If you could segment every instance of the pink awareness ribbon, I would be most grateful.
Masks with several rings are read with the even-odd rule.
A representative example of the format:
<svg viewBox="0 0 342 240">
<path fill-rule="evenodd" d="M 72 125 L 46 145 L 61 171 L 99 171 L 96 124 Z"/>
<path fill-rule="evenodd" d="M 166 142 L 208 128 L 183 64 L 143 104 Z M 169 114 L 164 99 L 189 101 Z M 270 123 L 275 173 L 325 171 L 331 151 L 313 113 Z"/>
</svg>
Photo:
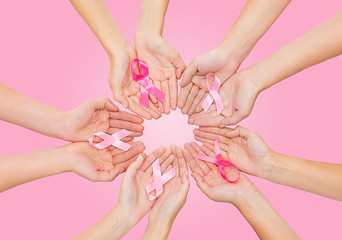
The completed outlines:
<svg viewBox="0 0 342 240">
<path fill-rule="evenodd" d="M 165 94 L 162 92 L 149 81 L 149 72 L 148 68 L 147 63 L 143 61 L 138 59 L 134 59 L 131 65 L 132 77 L 137 83 L 141 85 L 140 100 L 140 104 L 145 107 L 148 108 L 148 95 L 149 93 L 156 97 L 159 100 L 164 103 L 165 101 Z M 140 75 L 135 73 L 135 69 L 137 68 L 138 64 L 139 62 L 140 68 Z"/>
<path fill-rule="evenodd" d="M 108 147 L 112 145 L 113 146 L 121 149 L 127 151 L 130 147 L 130 145 L 119 140 L 131 134 L 131 132 L 124 129 L 112 135 L 109 135 L 103 132 L 99 132 L 93 135 L 89 138 L 89 144 L 98 149 L 103 149 Z M 99 143 L 95 144 L 93 141 L 93 139 L 96 135 L 104 140 Z"/>
<path fill-rule="evenodd" d="M 165 184 L 174 177 L 175 177 L 175 167 L 174 167 L 167 172 L 162 175 L 161 176 L 161 172 L 159 160 L 158 158 L 152 165 L 154 182 L 146 186 L 146 191 L 148 199 L 152 201 L 159 197 L 162 194 L 163 190 L 163 185 Z M 156 189 L 156 195 L 154 196 L 149 193 Z"/>
<path fill-rule="evenodd" d="M 209 93 L 202 105 L 203 108 L 205 112 L 207 112 L 211 104 L 212 104 L 214 100 L 216 104 L 217 114 L 219 114 L 222 112 L 223 108 L 223 104 L 220 96 L 218 92 L 220 87 L 221 83 L 218 77 L 213 73 L 208 73 L 206 76 L 206 84 L 209 91 Z M 211 85 L 210 85 L 208 80 L 210 76 L 211 76 L 213 75 L 215 76 L 214 81 L 215 82 Z"/>
<path fill-rule="evenodd" d="M 214 158 L 201 154 L 197 154 L 195 157 L 201 160 L 203 160 L 218 165 L 219 170 L 222 177 L 227 181 L 231 183 L 232 183 L 236 182 L 239 178 L 240 176 L 240 172 L 236 166 L 230 162 L 226 161 L 223 160 L 222 157 L 220 149 L 220 143 L 218 138 L 217 138 L 214 143 L 215 152 L 216 158 Z M 238 173 L 237 178 L 234 180 L 230 180 L 226 177 L 224 169 L 224 166 L 227 166 L 232 167 L 236 169 Z"/>
</svg>

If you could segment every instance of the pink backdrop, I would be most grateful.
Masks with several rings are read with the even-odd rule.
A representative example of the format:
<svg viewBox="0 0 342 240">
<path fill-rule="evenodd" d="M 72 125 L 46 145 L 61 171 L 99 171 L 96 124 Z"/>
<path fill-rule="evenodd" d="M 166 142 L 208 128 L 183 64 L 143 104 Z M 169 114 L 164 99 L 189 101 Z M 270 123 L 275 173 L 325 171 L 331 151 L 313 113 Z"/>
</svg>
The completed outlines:
<svg viewBox="0 0 342 240">
<path fill-rule="evenodd" d="M 68 1 L 0 1 L 0 27 L 1 31 L 0 50 L 0 80 L 22 93 L 43 102 L 66 110 L 71 109 L 89 99 L 105 96 L 112 97 L 107 81 L 109 65 L 105 51 Z M 298 157 L 329 162 L 342 163 L 340 139 L 342 118 L 340 106 L 342 99 L 341 66 L 342 58 L 336 58 L 300 73 L 270 89 L 259 97 L 251 116 L 241 124 L 256 130 L 274 150 Z M 112 209 L 116 203 L 120 185 L 121 177 L 110 183 L 92 183 L 71 173 L 38 180 L 0 194 L 0 239 L 68 239 L 92 225 Z M 164 38 L 178 50 L 187 64 L 196 56 L 216 47 L 223 38 L 243 7 L 245 1 L 212 0 L 208 1 L 172 0 L 169 7 L 164 28 Z M 252 178 L 254 182 L 295 230 L 304 239 L 341 239 L 341 225 L 342 203 L 308 193 L 274 184 L 265 180 Z M 254 231 L 236 209 L 231 205 L 210 201 L 199 190 L 191 178 L 191 187 L 186 205 L 177 218 L 170 234 L 170 239 L 219 239 L 257 239 Z M 254 49 L 241 67 L 248 66 L 272 53 L 280 47 L 336 14 L 342 7 L 342 0 L 324 1 L 293 1 Z M 178 110 L 158 121 L 145 121 L 145 134 L 141 139 L 147 147 L 147 154 L 160 145 L 168 146 L 172 143 L 180 145 L 193 139 L 192 127 L 187 125 L 187 119 Z M 17 154 L 63 144 L 64 142 L 46 137 L 0 121 L 1 141 L 1 156 Z M 133 43 L 140 5 L 138 0 L 106 2 L 126 37 Z M 123 239 L 140 239 L 148 221 L 146 217 Z M 15 141 L 19 136 L 21 143 Z"/>
</svg>

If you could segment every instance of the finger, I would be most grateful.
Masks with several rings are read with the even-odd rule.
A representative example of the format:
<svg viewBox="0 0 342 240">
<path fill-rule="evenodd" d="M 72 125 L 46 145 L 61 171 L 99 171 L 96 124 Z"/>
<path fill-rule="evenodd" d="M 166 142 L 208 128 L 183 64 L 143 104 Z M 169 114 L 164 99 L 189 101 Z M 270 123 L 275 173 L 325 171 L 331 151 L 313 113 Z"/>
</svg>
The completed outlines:
<svg viewBox="0 0 342 240">
<path fill-rule="evenodd" d="M 142 166 L 144 159 L 142 155 L 138 155 L 140 156 L 132 163 L 130 165 L 127 169 L 126 173 L 124 177 L 125 178 L 132 178 L 137 173 L 138 169 Z"/>
<path fill-rule="evenodd" d="M 176 69 L 176 78 L 179 79 L 180 79 L 182 75 L 186 68 L 186 66 L 183 60 L 179 54 L 178 55 L 178 52 L 176 56 L 172 58 L 172 62 Z"/>
<path fill-rule="evenodd" d="M 189 116 L 188 120 L 189 124 L 194 124 L 194 123 L 197 118 L 211 118 L 217 116 L 217 114 L 216 110 L 212 111 L 206 111 L 208 112 L 201 111 L 200 113 L 196 113 L 190 116 Z"/>
<path fill-rule="evenodd" d="M 197 159 L 199 162 L 200 167 L 202 168 L 204 173 L 206 174 L 209 173 L 210 170 L 208 166 L 207 162 L 203 161 L 204 160 Z M 197 143 L 193 142 L 190 143 L 193 148 L 197 153 L 198 154 L 204 154 L 201 149 L 199 145 Z"/>
<path fill-rule="evenodd" d="M 184 106 L 181 110 L 183 114 L 188 114 L 189 111 L 191 106 L 199 91 L 199 88 L 195 85 L 193 85 L 191 90 L 187 98 L 187 100 Z"/>
<path fill-rule="evenodd" d="M 192 88 L 193 84 L 190 82 L 189 84 L 181 88 L 180 87 L 180 92 L 178 98 L 178 107 L 182 109 L 184 106 L 187 100 L 189 94 Z"/>
<path fill-rule="evenodd" d="M 162 162 L 160 166 L 161 170 L 161 173 L 164 174 L 167 168 L 173 164 L 175 160 L 175 156 L 172 154 L 170 155 Z"/>
<path fill-rule="evenodd" d="M 183 78 L 181 82 L 180 81 L 180 86 L 183 87 L 184 87 L 190 83 L 193 77 L 197 72 L 198 71 L 196 59 L 195 61 L 195 58 L 185 70 L 183 74 Z"/>
<path fill-rule="evenodd" d="M 224 157 L 228 156 L 228 151 L 229 149 L 227 144 L 224 144 L 220 143 L 220 147 L 222 154 L 222 156 L 225 160 L 226 158 Z M 214 152 L 215 150 L 213 141 L 212 143 L 208 142 L 204 142 L 203 145 L 204 146 Z"/>
<path fill-rule="evenodd" d="M 186 149 L 188 149 L 191 154 L 192 154 L 198 166 L 206 176 L 210 170 L 209 168 L 206 164 L 206 163 L 201 160 L 197 159 L 196 156 L 198 154 L 203 152 L 199 151 L 196 151 L 196 150 L 191 143 L 188 143 L 184 145 Z"/>
<path fill-rule="evenodd" d="M 150 95 L 150 99 L 152 102 L 152 103 L 156 105 L 158 102 L 157 98 L 152 95 Z M 158 87 L 156 84 L 156 82 L 160 82 L 157 80 L 150 79 L 150 80 L 153 84 L 155 86 L 160 90 L 161 90 L 160 85 L 160 83 Z"/>
<path fill-rule="evenodd" d="M 178 89 L 178 87 L 177 80 L 175 76 L 172 76 L 169 80 L 170 97 L 170 102 L 171 108 L 172 110 L 176 110 L 177 106 Z"/>
<path fill-rule="evenodd" d="M 184 151 L 184 157 L 186 162 L 189 166 L 191 171 L 194 172 L 195 172 L 201 175 L 202 176 L 204 176 L 204 172 L 202 170 L 198 165 L 197 162 L 194 157 L 189 150 L 185 148 Z"/>
<path fill-rule="evenodd" d="M 152 117 L 152 118 L 157 119 L 161 117 L 161 114 L 155 105 L 149 100 L 148 104 L 148 108 L 144 107 L 145 106 L 140 105 L 140 100 L 138 96 L 131 96 L 131 97 L 135 104 L 135 106 L 138 106 L 145 111 L 149 113 Z M 151 120 L 150 118 L 149 120 Z"/>
<path fill-rule="evenodd" d="M 206 92 L 202 99 L 200 101 L 197 105 L 194 111 L 196 113 L 198 113 L 202 111 L 203 109 L 203 103 L 207 97 L 208 96 L 208 92 Z"/>
<path fill-rule="evenodd" d="M 222 119 L 223 121 L 224 117 L 221 115 L 217 115 L 219 116 L 211 117 L 199 117 L 194 120 L 193 124 L 199 126 L 219 126 Z"/>
<path fill-rule="evenodd" d="M 238 126 L 233 130 L 225 133 L 226 137 L 232 138 L 237 137 L 242 137 L 247 139 L 250 135 L 252 132 L 252 130 L 239 126 Z"/>
<path fill-rule="evenodd" d="M 152 153 L 148 155 L 143 164 L 141 168 L 141 170 L 145 172 L 157 158 L 159 158 L 166 150 L 166 148 L 164 147 L 160 147 L 156 149 L 152 152 Z"/>
<path fill-rule="evenodd" d="M 122 90 L 121 83 L 121 82 L 115 86 L 111 87 L 113 94 L 113 96 L 114 100 L 115 100 L 120 103 L 126 108 L 129 108 L 129 101 L 125 96 Z"/>
<path fill-rule="evenodd" d="M 194 135 L 200 138 L 209 139 L 207 140 L 216 141 L 214 140 L 219 139 L 219 141 L 223 143 L 227 143 L 228 141 L 227 137 L 216 134 L 205 132 L 204 132 L 199 129 L 194 129 L 193 131 Z"/>
<path fill-rule="evenodd" d="M 188 113 L 188 115 L 192 115 L 195 111 L 195 108 L 196 110 L 198 104 L 200 103 L 202 99 L 205 95 L 206 93 L 203 89 L 199 89 L 199 91 L 192 104 Z"/>
<path fill-rule="evenodd" d="M 154 159 L 154 161 L 152 161 L 151 165 L 145 170 L 146 174 L 151 175 L 152 175 L 152 171 L 153 171 L 152 167 L 152 163 L 158 158 L 159 158 L 159 164 L 162 165 L 165 160 L 167 160 L 172 153 L 171 154 L 171 149 L 167 148 L 162 154 Z"/>
<path fill-rule="evenodd" d="M 235 125 L 245 118 L 249 115 L 248 113 L 246 114 L 240 111 L 235 111 L 231 117 L 227 117 L 223 119 L 219 122 L 219 126 L 222 128 L 226 126 Z"/>
<path fill-rule="evenodd" d="M 123 120 L 111 119 L 110 120 L 110 127 L 113 128 L 125 129 L 129 131 L 138 132 L 143 132 L 144 128 L 141 124 L 138 124 Z"/>
<path fill-rule="evenodd" d="M 179 167 L 179 172 L 180 176 L 184 175 L 185 171 L 186 173 L 188 169 L 187 167 L 187 164 L 186 164 L 182 148 L 178 146 L 177 146 L 176 150 L 176 154 Z"/>
<path fill-rule="evenodd" d="M 113 119 L 128 121 L 133 123 L 140 124 L 141 124 L 145 121 L 142 118 L 134 114 L 129 113 L 125 111 L 118 111 L 116 112 L 110 112 L 110 118 Z"/>
<path fill-rule="evenodd" d="M 104 108 L 109 111 L 111 112 L 115 112 L 119 111 L 119 108 L 108 98 L 103 98 L 104 102 Z"/>
<path fill-rule="evenodd" d="M 123 152 L 113 155 L 113 161 L 115 165 L 126 161 L 130 159 L 136 155 L 142 153 L 146 148 L 143 143 L 139 142 L 137 142 L 132 144 L 130 149 L 126 151 L 120 150 L 123 151 Z M 112 153 L 112 155 L 114 151 L 113 149 Z"/>
<path fill-rule="evenodd" d="M 163 105 L 164 111 L 165 114 L 169 114 L 170 112 L 170 92 L 168 80 L 166 80 L 161 82 L 162 91 L 165 95 L 165 101 Z"/>
<path fill-rule="evenodd" d="M 121 139 L 122 142 L 127 142 L 125 143 L 131 142 L 135 139 L 134 138 L 133 136 L 128 136 L 126 137 Z"/>
<path fill-rule="evenodd" d="M 124 162 L 120 163 L 114 167 L 122 169 L 121 173 L 126 171 L 131 164 L 135 161 L 137 160 L 137 159 L 140 155 L 143 156 L 144 159 L 146 159 L 146 154 L 144 153 L 140 153 L 142 154 L 138 154 L 136 155 L 132 158 Z"/>
<path fill-rule="evenodd" d="M 203 145 L 203 146 L 200 147 L 202 151 L 204 154 L 213 158 L 216 158 L 216 156 L 214 152 L 214 149 L 211 149 Z M 212 170 L 217 169 L 217 166 L 215 164 L 211 163 L 207 163 L 208 167 Z"/>
<path fill-rule="evenodd" d="M 128 100 L 129 104 L 128 107 L 130 110 L 143 118 L 150 120 L 152 119 L 152 115 L 141 106 L 140 103 L 136 102 L 132 97 L 129 97 Z"/>
<path fill-rule="evenodd" d="M 201 132 L 212 133 L 214 135 L 226 136 L 226 133 L 231 131 L 234 129 L 227 127 L 223 128 L 213 127 L 199 127 L 199 129 Z"/>
</svg>

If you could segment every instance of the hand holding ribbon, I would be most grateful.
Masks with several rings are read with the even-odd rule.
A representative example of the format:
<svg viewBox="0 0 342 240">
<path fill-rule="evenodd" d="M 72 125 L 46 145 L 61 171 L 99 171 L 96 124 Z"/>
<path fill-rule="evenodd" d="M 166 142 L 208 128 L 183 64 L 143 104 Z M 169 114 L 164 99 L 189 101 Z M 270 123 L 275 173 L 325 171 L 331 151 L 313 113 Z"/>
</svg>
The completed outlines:
<svg viewBox="0 0 342 240">
<path fill-rule="evenodd" d="M 218 164 L 219 171 L 221 175 L 223 178 L 224 179 L 229 182 L 232 183 L 236 182 L 239 178 L 240 176 L 240 172 L 236 166 L 232 163 L 227 161 L 224 161 L 222 158 L 220 147 L 220 143 L 218 138 L 217 138 L 214 143 L 214 146 L 216 158 L 214 158 L 201 154 L 197 154 L 195 157 L 201 160 L 216 164 L 217 166 Z M 225 173 L 224 167 L 226 166 L 231 167 L 234 169 L 236 169 L 237 173 L 236 178 L 235 178 L 232 180 L 228 179 Z"/>
<path fill-rule="evenodd" d="M 156 97 L 159 100 L 164 103 L 165 101 L 165 94 L 162 92 L 152 84 L 149 80 L 149 72 L 148 68 L 147 63 L 143 61 L 138 59 L 134 59 L 132 62 L 131 66 L 132 76 L 133 80 L 140 84 L 141 85 L 140 96 L 140 104 L 145 107 L 148 108 L 148 95 L 149 93 Z M 138 65 L 139 62 L 140 68 L 140 75 L 136 73 L 135 72 L 136 69 Z"/>
<path fill-rule="evenodd" d="M 153 172 L 153 176 L 154 182 L 146 186 L 146 192 L 149 199 L 150 200 L 152 201 L 159 197 L 163 192 L 163 185 L 173 178 L 175 175 L 175 167 L 174 167 L 164 174 L 162 176 L 160 166 L 159 159 L 157 159 L 152 165 Z M 156 191 L 156 195 L 154 196 L 149 193 L 153 191 L 154 190 Z"/>
</svg>

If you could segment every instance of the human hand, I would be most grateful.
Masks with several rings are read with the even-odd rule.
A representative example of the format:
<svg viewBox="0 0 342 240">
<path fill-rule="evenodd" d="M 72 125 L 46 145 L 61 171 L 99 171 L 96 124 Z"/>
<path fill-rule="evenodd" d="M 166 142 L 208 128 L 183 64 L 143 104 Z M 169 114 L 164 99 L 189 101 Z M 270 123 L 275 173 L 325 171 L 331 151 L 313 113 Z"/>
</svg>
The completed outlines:
<svg viewBox="0 0 342 240">
<path fill-rule="evenodd" d="M 216 106 L 215 102 L 210 106 L 207 112 L 202 111 L 198 113 L 191 115 L 188 120 L 189 124 L 192 124 L 200 126 L 218 126 L 223 127 L 229 125 L 235 125 L 243 119 L 250 115 L 255 102 L 260 92 L 260 91 L 253 80 L 253 75 L 250 74 L 248 70 L 243 70 L 233 75 L 228 81 L 221 85 L 219 92 L 223 105 L 223 109 L 221 113 L 217 115 Z"/>
<path fill-rule="evenodd" d="M 206 154 L 210 156 L 216 155 L 208 148 L 200 148 L 195 142 L 185 144 L 184 157 L 190 168 L 192 172 L 191 176 L 194 178 L 198 186 L 205 195 L 210 199 L 214 201 L 221 202 L 227 202 L 231 203 L 237 207 L 240 203 L 245 201 L 248 191 L 256 189 L 251 181 L 243 174 L 240 174 L 240 178 L 234 183 L 230 183 L 224 180 L 221 175 L 217 166 L 211 163 L 205 162 L 194 157 L 198 154 Z M 225 167 L 225 171 L 227 171 L 228 167 Z"/>
<path fill-rule="evenodd" d="M 175 157 L 171 154 L 171 150 L 167 149 L 163 147 L 159 147 L 146 157 L 140 157 L 128 168 L 126 173 L 122 180 L 120 192 L 119 199 L 117 206 L 125 212 L 129 212 L 131 220 L 135 225 L 141 218 L 146 215 L 156 201 L 150 201 L 147 197 L 145 187 L 153 181 L 152 164 L 158 157 L 161 165 L 161 171 L 164 172 L 169 165 L 174 161 Z"/>
<path fill-rule="evenodd" d="M 204 148 L 208 148 L 214 152 L 213 142 L 219 137 L 223 159 L 231 162 L 242 171 L 249 174 L 260 177 L 265 178 L 274 152 L 267 146 L 263 140 L 255 131 L 239 126 L 234 129 L 228 128 L 222 128 L 202 127 L 194 130 L 195 140 L 202 142 L 204 144 Z"/>
<path fill-rule="evenodd" d="M 133 114 L 121 110 L 116 106 L 107 98 L 100 98 L 98 99 L 90 100 L 71 111 L 67 112 L 63 115 L 63 124 L 65 127 L 64 133 L 60 138 L 73 142 L 88 141 L 90 136 L 98 132 L 105 132 L 109 134 L 113 134 L 123 129 L 125 129 L 133 133 L 123 139 L 123 141 L 128 142 L 133 141 L 134 137 L 138 137 L 142 135 L 144 128 L 141 124 L 143 123 L 143 119 Z"/>
<path fill-rule="evenodd" d="M 202 104 L 208 93 L 206 82 L 206 75 L 209 73 L 215 73 L 220 80 L 222 84 L 234 74 L 238 69 L 241 63 L 241 59 L 235 58 L 233 54 L 229 54 L 227 51 L 220 47 L 197 57 L 191 62 L 184 72 L 182 81 L 180 83 L 181 88 L 180 93 L 178 99 L 178 106 L 181 110 L 183 114 L 191 115 L 194 113 L 200 112 L 203 108 L 202 109 Z M 209 79 L 210 84 L 214 83 Z"/>
<path fill-rule="evenodd" d="M 144 61 L 148 64 L 149 70 L 149 76 L 154 86 L 155 86 L 165 94 L 165 103 L 158 101 L 154 96 L 150 96 L 153 103 L 158 105 L 161 111 L 166 114 L 170 114 L 170 107 L 173 111 L 177 108 L 178 86 L 178 81 L 186 67 L 179 53 L 160 36 L 146 36 L 141 34 L 137 34 L 135 41 L 136 52 L 139 59 Z"/>
<path fill-rule="evenodd" d="M 168 167 L 166 171 L 173 166 L 177 175 L 164 185 L 163 193 L 156 201 L 153 206 L 149 215 L 149 222 L 159 222 L 162 220 L 170 222 L 173 222 L 181 208 L 184 206 L 189 188 L 190 185 L 188 177 L 187 165 L 184 158 L 182 149 L 173 145 L 171 147 L 172 154 L 176 157 L 173 163 Z"/>
<path fill-rule="evenodd" d="M 113 181 L 120 173 L 124 172 L 133 161 L 145 150 L 145 146 L 140 142 L 133 142 L 130 148 L 126 151 L 111 146 L 105 149 L 99 150 L 93 147 L 89 143 L 83 142 L 79 142 L 75 143 L 72 143 L 66 146 L 68 148 L 66 152 L 70 155 L 69 166 L 70 170 L 87 179 L 91 181 Z"/>
<path fill-rule="evenodd" d="M 140 104 L 140 90 L 141 86 L 137 82 L 132 79 L 131 72 L 131 64 L 133 60 L 137 58 L 135 51 L 131 46 L 128 46 L 123 48 L 119 51 L 112 57 L 110 57 L 110 64 L 109 83 L 111 88 L 113 92 L 114 99 L 133 112 L 137 114 L 146 119 L 152 120 L 152 118 L 157 119 L 161 117 L 161 114 L 157 107 L 152 103 L 151 98 L 149 101 L 149 107 L 147 108 L 141 105 Z"/>
</svg>

